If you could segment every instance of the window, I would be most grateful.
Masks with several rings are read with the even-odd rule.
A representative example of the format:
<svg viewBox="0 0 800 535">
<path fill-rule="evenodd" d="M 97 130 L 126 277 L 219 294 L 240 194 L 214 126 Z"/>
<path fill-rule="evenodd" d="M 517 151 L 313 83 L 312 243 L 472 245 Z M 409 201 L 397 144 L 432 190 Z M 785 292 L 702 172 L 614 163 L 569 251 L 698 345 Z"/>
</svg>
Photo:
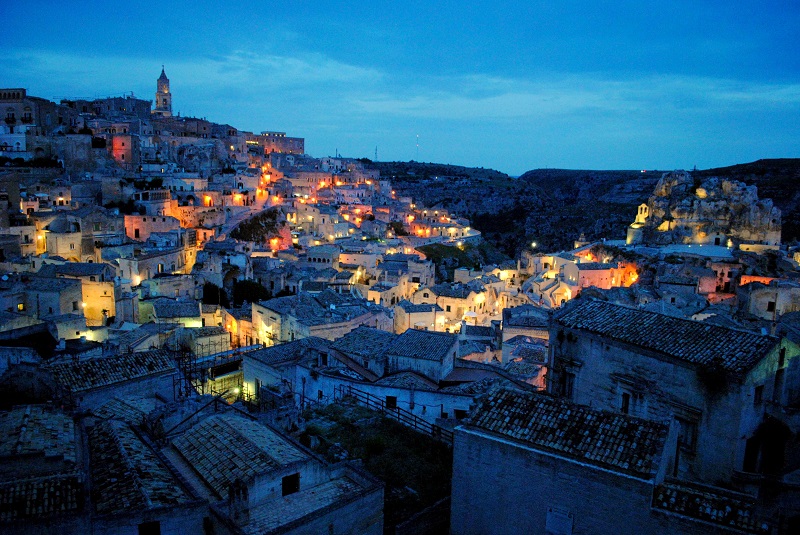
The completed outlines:
<svg viewBox="0 0 800 535">
<path fill-rule="evenodd" d="M 282 478 L 282 496 L 286 496 L 300 491 L 300 474 L 296 473 Z"/>
<path fill-rule="evenodd" d="M 778 368 L 783 368 L 785 363 L 786 348 L 785 347 L 781 347 L 779 354 Z"/>
<path fill-rule="evenodd" d="M 629 414 L 630 406 L 630 397 L 631 397 L 629 393 L 623 393 L 622 395 L 621 412 L 624 414 Z"/>
<path fill-rule="evenodd" d="M 781 403 L 782 395 L 783 391 L 784 377 L 785 368 L 781 368 L 776 371 L 774 380 L 774 384 L 772 401 L 776 403 Z"/>
<path fill-rule="evenodd" d="M 754 405 L 760 405 L 763 401 L 763 397 L 764 385 L 759 385 L 755 387 L 754 392 Z"/>
<path fill-rule="evenodd" d="M 767 312 L 774 312 L 776 309 L 776 302 L 774 301 L 769 301 L 767 304 Z"/>
<path fill-rule="evenodd" d="M 25 304 L 21 302 L 17 304 L 17 309 L 20 313 L 21 312 L 25 310 Z"/>
<path fill-rule="evenodd" d="M 694 452 L 696 448 L 697 436 L 697 421 L 676 417 L 675 420 L 678 425 L 678 445 L 685 451 L 690 452 Z"/>
<path fill-rule="evenodd" d="M 458 420 L 464 419 L 467 415 L 467 411 L 462 409 L 454 409 L 454 417 Z"/>
<path fill-rule="evenodd" d="M 139 229 L 134 229 L 134 236 L 135 238 L 139 238 L 140 237 L 140 233 Z"/>
<path fill-rule="evenodd" d="M 451 307 L 450 305 L 446 305 L 446 310 L 447 312 L 451 312 Z"/>
<path fill-rule="evenodd" d="M 395 396 L 386 396 L 386 400 L 385 403 L 386 409 L 396 409 L 397 407 L 397 397 Z"/>
<path fill-rule="evenodd" d="M 73 301 L 72 304 L 72 309 L 73 311 L 77 311 L 78 309 L 78 303 L 77 301 Z"/>
<path fill-rule="evenodd" d="M 572 399 L 574 392 L 574 388 L 575 374 L 567 371 L 563 371 L 558 375 L 557 393 L 565 398 Z"/>
<path fill-rule="evenodd" d="M 423 296 L 424 298 L 428 298 L 429 296 L 430 295 L 426 292 L 427 293 L 423 293 Z"/>
<path fill-rule="evenodd" d="M 161 535 L 160 522 L 158 521 L 150 521 L 138 525 L 138 535 Z"/>
<path fill-rule="evenodd" d="M 74 243 L 70 243 L 70 250 L 74 250 L 75 249 L 75 245 Z"/>
</svg>

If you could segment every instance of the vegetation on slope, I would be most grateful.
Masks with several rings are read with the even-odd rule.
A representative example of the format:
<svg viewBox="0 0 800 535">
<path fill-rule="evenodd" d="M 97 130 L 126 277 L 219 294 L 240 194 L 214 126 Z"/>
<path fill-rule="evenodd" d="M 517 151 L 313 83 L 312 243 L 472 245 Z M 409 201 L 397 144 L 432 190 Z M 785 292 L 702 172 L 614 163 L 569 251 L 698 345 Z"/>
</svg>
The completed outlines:
<svg viewBox="0 0 800 535">
<path fill-rule="evenodd" d="M 366 408 L 342 402 L 307 412 L 303 415 L 309 423 L 300 440 L 332 462 L 348 459 L 362 459 L 366 469 L 385 483 L 384 524 L 388 527 L 394 526 L 416 513 L 449 495 L 452 472 L 452 452 L 449 447 Z"/>
<path fill-rule="evenodd" d="M 278 220 L 279 216 L 279 211 L 275 208 L 271 208 L 254 216 L 239 224 L 230 234 L 232 238 L 240 240 L 262 243 L 266 240 L 268 236 L 274 235 L 278 232 L 280 224 Z"/>
</svg>

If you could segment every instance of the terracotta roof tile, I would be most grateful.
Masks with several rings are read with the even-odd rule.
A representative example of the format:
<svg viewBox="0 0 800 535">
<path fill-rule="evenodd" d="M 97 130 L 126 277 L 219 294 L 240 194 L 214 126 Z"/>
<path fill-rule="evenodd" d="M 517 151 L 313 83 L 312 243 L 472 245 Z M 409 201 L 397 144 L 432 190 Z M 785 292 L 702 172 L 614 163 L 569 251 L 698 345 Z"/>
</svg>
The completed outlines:
<svg viewBox="0 0 800 535">
<path fill-rule="evenodd" d="M 777 345 L 778 338 L 665 315 L 601 301 L 576 302 L 555 314 L 556 323 L 570 328 L 584 330 L 671 356 L 678 359 L 701 365 L 717 362 L 726 370 L 738 373 L 748 370 Z"/>
<path fill-rule="evenodd" d="M 161 462 L 153 451 L 139 439 L 127 424 L 115 421 L 108 421 L 99 423 L 88 429 L 92 482 L 92 501 L 98 514 L 112 514 L 179 504 L 191 501 L 176 479 Z"/>
<path fill-rule="evenodd" d="M 137 379 L 171 372 L 176 369 L 169 352 L 164 350 L 151 351 L 125 354 L 109 357 L 103 357 L 80 361 L 54 364 L 47 366 L 57 381 L 73 392 L 80 392 Z"/>
<path fill-rule="evenodd" d="M 478 410 L 470 418 L 471 425 L 495 434 L 506 436 L 526 443 L 534 447 L 612 470 L 650 479 L 658 468 L 658 463 L 669 428 L 667 424 L 594 409 L 545 395 L 508 389 L 497 389 L 486 396 Z"/>
</svg>

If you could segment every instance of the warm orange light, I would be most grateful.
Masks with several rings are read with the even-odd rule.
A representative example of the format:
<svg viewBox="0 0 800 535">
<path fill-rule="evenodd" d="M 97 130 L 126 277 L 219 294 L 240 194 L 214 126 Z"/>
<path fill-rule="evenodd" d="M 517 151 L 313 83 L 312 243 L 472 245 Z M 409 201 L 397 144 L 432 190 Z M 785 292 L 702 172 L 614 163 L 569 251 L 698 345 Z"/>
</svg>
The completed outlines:
<svg viewBox="0 0 800 535">
<path fill-rule="evenodd" d="M 273 197 L 273 202 L 277 203 L 280 202 L 280 197 L 276 196 Z"/>
<path fill-rule="evenodd" d="M 336 183 L 334 183 L 338 186 L 341 186 L 342 184 L 342 182 L 340 181 L 336 181 Z"/>
</svg>

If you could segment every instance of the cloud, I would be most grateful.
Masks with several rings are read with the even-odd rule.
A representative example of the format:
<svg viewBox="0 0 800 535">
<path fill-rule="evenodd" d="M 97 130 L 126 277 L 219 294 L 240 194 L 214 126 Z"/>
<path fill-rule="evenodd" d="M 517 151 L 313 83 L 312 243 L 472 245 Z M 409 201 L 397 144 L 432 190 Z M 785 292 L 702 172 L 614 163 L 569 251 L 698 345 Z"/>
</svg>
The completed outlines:
<svg viewBox="0 0 800 535">
<path fill-rule="evenodd" d="M 551 118 L 557 116 L 590 113 L 596 114 L 655 113 L 691 108 L 699 110 L 736 108 L 793 107 L 800 105 L 800 85 L 755 83 L 713 78 L 677 76 L 652 76 L 628 79 L 611 79 L 596 75 L 555 76 L 542 80 L 517 80 L 474 76 L 456 77 L 419 87 L 403 89 L 405 94 L 386 92 L 366 96 L 356 102 L 366 112 L 453 120 Z"/>
</svg>

